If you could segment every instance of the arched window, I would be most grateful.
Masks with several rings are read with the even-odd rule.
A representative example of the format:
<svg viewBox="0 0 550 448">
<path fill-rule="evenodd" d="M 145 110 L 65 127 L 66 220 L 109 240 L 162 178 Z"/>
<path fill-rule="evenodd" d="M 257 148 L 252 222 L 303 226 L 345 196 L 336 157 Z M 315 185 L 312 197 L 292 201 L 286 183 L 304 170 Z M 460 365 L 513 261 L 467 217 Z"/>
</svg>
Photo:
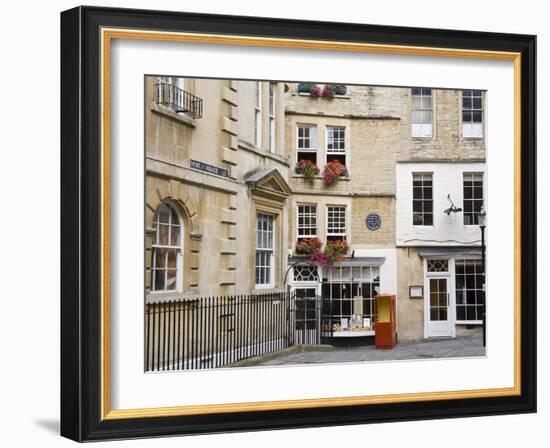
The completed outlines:
<svg viewBox="0 0 550 448">
<path fill-rule="evenodd" d="M 153 236 L 151 270 L 151 291 L 155 292 L 170 291 L 180 291 L 182 286 L 183 259 L 182 261 L 183 243 L 182 235 L 183 229 L 182 221 L 176 209 L 169 202 L 162 202 L 156 210 L 153 220 Z"/>
</svg>

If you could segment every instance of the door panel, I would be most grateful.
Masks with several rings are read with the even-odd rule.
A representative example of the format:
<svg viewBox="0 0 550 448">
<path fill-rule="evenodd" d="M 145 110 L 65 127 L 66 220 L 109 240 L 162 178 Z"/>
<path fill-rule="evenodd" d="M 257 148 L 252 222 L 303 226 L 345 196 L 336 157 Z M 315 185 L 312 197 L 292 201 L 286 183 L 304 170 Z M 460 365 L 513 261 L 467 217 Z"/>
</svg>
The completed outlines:
<svg viewBox="0 0 550 448">
<path fill-rule="evenodd" d="M 427 315 L 427 337 L 437 337 L 454 336 L 453 327 L 453 323 L 451 322 L 450 309 L 449 279 L 446 277 L 438 277 L 434 278 L 428 278 L 428 293 L 429 295 Z"/>
</svg>

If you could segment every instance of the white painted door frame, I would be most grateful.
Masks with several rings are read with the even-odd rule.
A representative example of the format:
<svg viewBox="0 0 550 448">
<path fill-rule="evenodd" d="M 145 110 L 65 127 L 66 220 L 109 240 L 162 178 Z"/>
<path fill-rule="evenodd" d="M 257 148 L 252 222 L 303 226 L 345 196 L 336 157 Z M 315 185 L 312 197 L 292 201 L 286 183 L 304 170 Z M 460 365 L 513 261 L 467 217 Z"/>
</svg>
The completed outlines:
<svg viewBox="0 0 550 448">
<path fill-rule="evenodd" d="M 424 338 L 439 337 L 456 337 L 456 303 L 455 280 L 454 271 L 455 273 L 455 262 L 454 258 L 436 257 L 439 259 L 448 259 L 448 272 L 434 272 L 428 273 L 427 264 L 428 257 L 423 258 L 424 282 Z M 440 321 L 434 325 L 430 319 L 430 279 L 446 279 L 447 285 L 448 300 L 447 315 L 447 321 Z"/>
</svg>

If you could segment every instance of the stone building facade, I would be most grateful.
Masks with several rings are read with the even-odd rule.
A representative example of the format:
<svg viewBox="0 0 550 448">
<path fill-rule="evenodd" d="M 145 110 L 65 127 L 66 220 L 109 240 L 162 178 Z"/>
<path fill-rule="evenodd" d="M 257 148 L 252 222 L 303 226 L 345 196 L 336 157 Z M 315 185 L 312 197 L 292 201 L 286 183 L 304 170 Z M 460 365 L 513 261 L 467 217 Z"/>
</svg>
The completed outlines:
<svg viewBox="0 0 550 448">
<path fill-rule="evenodd" d="M 486 99 L 485 92 L 342 85 L 332 96 L 311 95 L 311 86 L 296 83 L 148 77 L 146 81 L 146 255 L 146 297 L 148 302 L 199 297 L 291 290 L 296 296 L 328 299 L 330 306 L 321 311 L 334 317 L 331 326 L 335 337 L 373 336 L 374 297 L 378 292 L 397 295 L 397 333 L 400 341 L 440 336 L 452 336 L 479 331 L 482 290 L 480 264 L 480 234 L 476 217 L 485 199 L 485 121 Z M 345 258 L 330 269 L 312 265 L 297 250 L 297 242 L 317 237 L 322 243 L 343 240 L 350 246 Z M 328 186 L 323 178 L 323 168 L 335 160 L 346 166 L 346 173 Z M 297 166 L 303 159 L 315 163 L 321 172 L 312 179 L 306 179 Z"/>
<path fill-rule="evenodd" d="M 411 340 L 434 337 L 453 337 L 458 335 L 479 334 L 482 330 L 485 275 L 481 264 L 481 231 L 477 220 L 482 206 L 486 206 L 486 164 L 485 123 L 487 100 L 485 91 L 471 91 L 424 89 L 402 89 L 404 107 L 401 123 L 401 148 L 396 167 L 396 242 L 398 261 L 398 280 L 397 304 L 399 340 Z"/>
<path fill-rule="evenodd" d="M 319 295 L 329 303 L 324 305 L 323 314 L 334 318 L 330 323 L 333 337 L 370 336 L 374 334 L 373 322 L 375 311 L 373 297 L 380 292 L 397 294 L 397 273 L 395 239 L 395 211 L 396 165 L 400 150 L 402 100 L 399 90 L 366 86 L 344 86 L 345 93 L 328 96 L 317 96 L 302 90 L 301 84 L 291 84 L 286 95 L 285 130 L 285 144 L 291 168 L 290 183 L 292 191 L 289 219 L 289 234 L 290 262 L 293 267 L 290 282 L 294 291 L 305 296 Z M 345 259 L 334 264 L 334 269 L 319 267 L 313 275 L 303 276 L 302 271 L 310 272 L 312 268 L 303 264 L 296 245 L 305 237 L 317 237 L 324 246 L 336 238 L 347 241 L 349 249 Z M 324 168 L 335 159 L 345 165 L 347 173 L 328 186 L 323 177 Z M 321 171 L 312 182 L 300 173 L 300 163 L 305 160 L 315 163 Z M 319 89 L 326 87 L 318 84 Z"/>
<path fill-rule="evenodd" d="M 284 151 L 284 105 L 283 84 L 266 82 L 148 77 L 146 81 L 145 119 L 146 123 L 146 298 L 150 302 L 191 297 L 250 293 L 258 289 L 273 290 L 285 288 L 281 281 L 287 265 L 286 252 L 289 186 L 287 182 L 289 166 Z M 271 238 L 265 250 L 263 278 L 257 283 L 255 269 L 257 248 L 256 239 L 258 220 L 262 220 Z"/>
</svg>

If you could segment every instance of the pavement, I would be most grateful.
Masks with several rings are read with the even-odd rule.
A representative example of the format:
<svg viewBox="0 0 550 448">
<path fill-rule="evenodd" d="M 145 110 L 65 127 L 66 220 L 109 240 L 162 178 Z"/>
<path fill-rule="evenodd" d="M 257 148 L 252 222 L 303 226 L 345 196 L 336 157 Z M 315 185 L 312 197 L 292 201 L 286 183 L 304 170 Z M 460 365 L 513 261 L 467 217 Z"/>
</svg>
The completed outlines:
<svg viewBox="0 0 550 448">
<path fill-rule="evenodd" d="M 404 360 L 440 358 L 469 357 L 485 356 L 485 347 L 482 346 L 482 337 L 465 337 L 458 338 L 434 339 L 411 343 L 405 342 L 399 343 L 392 349 L 377 349 L 372 345 L 337 347 L 330 351 L 306 351 L 281 355 L 255 364 L 263 366 L 294 365 L 301 364 L 360 362 L 371 361 Z"/>
</svg>

